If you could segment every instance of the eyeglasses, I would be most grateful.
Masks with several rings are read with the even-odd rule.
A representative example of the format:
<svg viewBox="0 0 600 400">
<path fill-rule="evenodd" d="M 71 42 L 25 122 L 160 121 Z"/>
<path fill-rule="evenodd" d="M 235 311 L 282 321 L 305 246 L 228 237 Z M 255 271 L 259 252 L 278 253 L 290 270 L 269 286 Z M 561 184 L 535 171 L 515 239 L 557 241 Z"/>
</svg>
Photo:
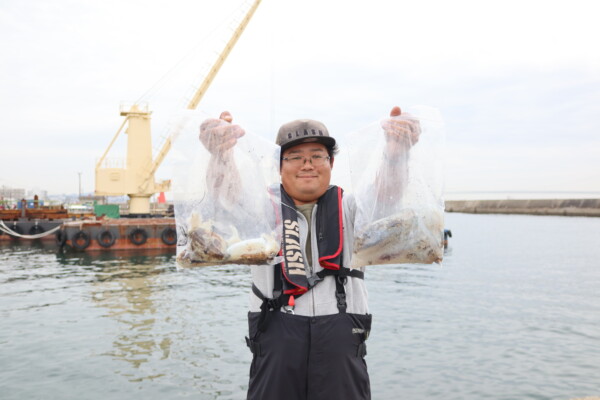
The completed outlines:
<svg viewBox="0 0 600 400">
<path fill-rule="evenodd" d="M 281 159 L 287 161 L 290 165 L 295 167 L 304 166 L 307 160 L 315 167 L 323 166 L 326 162 L 330 160 L 329 156 L 313 155 L 309 158 L 302 156 L 284 157 Z"/>
</svg>

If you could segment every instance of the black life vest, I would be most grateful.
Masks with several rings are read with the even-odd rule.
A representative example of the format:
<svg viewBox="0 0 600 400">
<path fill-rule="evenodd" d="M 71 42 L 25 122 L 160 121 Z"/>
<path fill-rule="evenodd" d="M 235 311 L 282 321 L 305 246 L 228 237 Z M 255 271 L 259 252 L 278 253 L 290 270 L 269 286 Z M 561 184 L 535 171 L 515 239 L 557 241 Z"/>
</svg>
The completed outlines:
<svg viewBox="0 0 600 400">
<path fill-rule="evenodd" d="M 261 317 L 259 323 L 258 331 L 263 331 L 267 328 L 269 312 L 278 311 L 283 307 L 289 312 L 293 312 L 294 299 L 304 294 L 327 276 L 331 275 L 335 276 L 337 306 L 340 313 L 346 312 L 347 305 L 344 286 L 348 276 L 364 279 L 364 272 L 355 269 L 351 270 L 343 266 L 343 245 L 344 241 L 343 228 L 342 189 L 336 186 L 330 186 L 325 193 L 317 200 L 316 231 L 312 233 L 317 235 L 317 249 L 322 270 L 309 279 L 306 275 L 306 264 L 301 252 L 298 218 L 298 213 L 293 201 L 281 186 L 281 213 L 277 215 L 283 222 L 282 248 L 279 255 L 285 260 L 274 268 L 274 277 L 273 298 L 267 298 L 253 283 L 252 288 L 254 294 L 263 301 L 261 308 Z M 252 341 L 247 338 L 248 344 Z"/>
<path fill-rule="evenodd" d="M 298 217 L 298 213 L 293 201 L 281 186 L 281 214 L 283 225 L 283 230 L 281 250 L 282 262 L 279 266 L 281 277 L 274 276 L 282 281 L 282 293 L 297 296 L 305 293 L 321 279 L 311 281 L 307 278 L 306 271 L 307 264 L 302 255 Z M 317 236 L 317 249 L 319 257 L 319 263 L 324 269 L 336 271 L 342 267 L 343 233 L 342 188 L 335 186 L 330 186 L 327 190 L 317 201 L 316 232 L 311 233 Z"/>
</svg>

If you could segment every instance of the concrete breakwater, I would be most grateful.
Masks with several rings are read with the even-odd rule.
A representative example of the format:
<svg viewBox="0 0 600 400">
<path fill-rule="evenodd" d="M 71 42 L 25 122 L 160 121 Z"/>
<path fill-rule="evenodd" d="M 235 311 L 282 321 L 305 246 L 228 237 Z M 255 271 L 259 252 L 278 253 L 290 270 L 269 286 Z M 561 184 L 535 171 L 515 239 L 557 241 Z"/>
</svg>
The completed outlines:
<svg viewBox="0 0 600 400">
<path fill-rule="evenodd" d="M 518 199 L 506 199 L 504 200 L 449 200 L 445 202 L 445 211 L 450 212 L 490 214 L 519 214 L 542 215 L 577 216 L 589 216 L 600 217 L 600 199 L 532 199 L 528 200 Z"/>
</svg>

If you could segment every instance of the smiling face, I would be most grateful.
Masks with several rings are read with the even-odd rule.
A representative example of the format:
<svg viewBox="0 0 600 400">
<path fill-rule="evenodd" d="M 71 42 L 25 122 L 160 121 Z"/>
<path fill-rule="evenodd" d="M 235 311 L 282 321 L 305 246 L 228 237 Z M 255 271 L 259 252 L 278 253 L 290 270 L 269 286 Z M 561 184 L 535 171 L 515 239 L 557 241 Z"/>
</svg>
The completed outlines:
<svg viewBox="0 0 600 400">
<path fill-rule="evenodd" d="M 329 186 L 331 177 L 331 172 L 333 165 L 333 159 L 332 159 L 320 166 L 315 167 L 310 161 L 306 161 L 303 165 L 294 166 L 289 161 L 283 160 L 280 171 L 282 184 L 285 190 L 294 201 L 296 205 L 301 205 L 316 202 L 318 198 L 322 196 Z M 322 143 L 304 143 L 292 147 L 284 151 L 283 157 L 288 157 L 301 156 L 310 159 L 312 155 L 328 156 L 327 148 Z"/>
</svg>

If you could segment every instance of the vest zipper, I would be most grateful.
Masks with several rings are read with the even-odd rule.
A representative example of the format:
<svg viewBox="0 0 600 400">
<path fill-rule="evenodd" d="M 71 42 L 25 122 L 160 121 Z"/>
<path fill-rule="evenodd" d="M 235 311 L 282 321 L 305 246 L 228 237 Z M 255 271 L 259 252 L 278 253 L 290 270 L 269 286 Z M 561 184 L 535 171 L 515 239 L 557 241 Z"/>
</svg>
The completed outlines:
<svg viewBox="0 0 600 400">
<path fill-rule="evenodd" d="M 311 265 L 315 264 L 315 259 L 317 264 L 319 263 L 319 248 L 317 244 L 317 240 L 313 241 L 315 246 L 313 246 L 312 235 L 311 236 L 311 252 L 312 256 Z M 323 206 L 316 203 L 312 212 L 316 214 L 311 219 L 310 223 L 311 225 L 311 232 L 315 232 L 317 225 L 323 225 L 317 223 L 317 214 L 319 213 L 319 209 Z M 316 314 L 314 286 L 311 290 L 312 310 L 312 316 L 316 316 Z M 322 233 L 319 228 L 318 237 L 318 241 L 322 241 Z M 311 266 L 311 277 L 315 271 Z M 312 219 L 316 220 L 315 221 L 314 227 Z"/>
<path fill-rule="evenodd" d="M 323 230 L 325 226 L 326 220 L 325 222 L 326 215 L 326 211 L 325 202 L 322 202 L 322 204 L 320 204 L 320 207 L 317 208 L 317 214 L 318 212 L 320 218 L 317 224 L 318 232 L 318 240 L 319 242 L 323 240 L 324 239 L 323 234 Z M 322 208 L 322 210 L 319 214 L 319 208 Z"/>
</svg>

